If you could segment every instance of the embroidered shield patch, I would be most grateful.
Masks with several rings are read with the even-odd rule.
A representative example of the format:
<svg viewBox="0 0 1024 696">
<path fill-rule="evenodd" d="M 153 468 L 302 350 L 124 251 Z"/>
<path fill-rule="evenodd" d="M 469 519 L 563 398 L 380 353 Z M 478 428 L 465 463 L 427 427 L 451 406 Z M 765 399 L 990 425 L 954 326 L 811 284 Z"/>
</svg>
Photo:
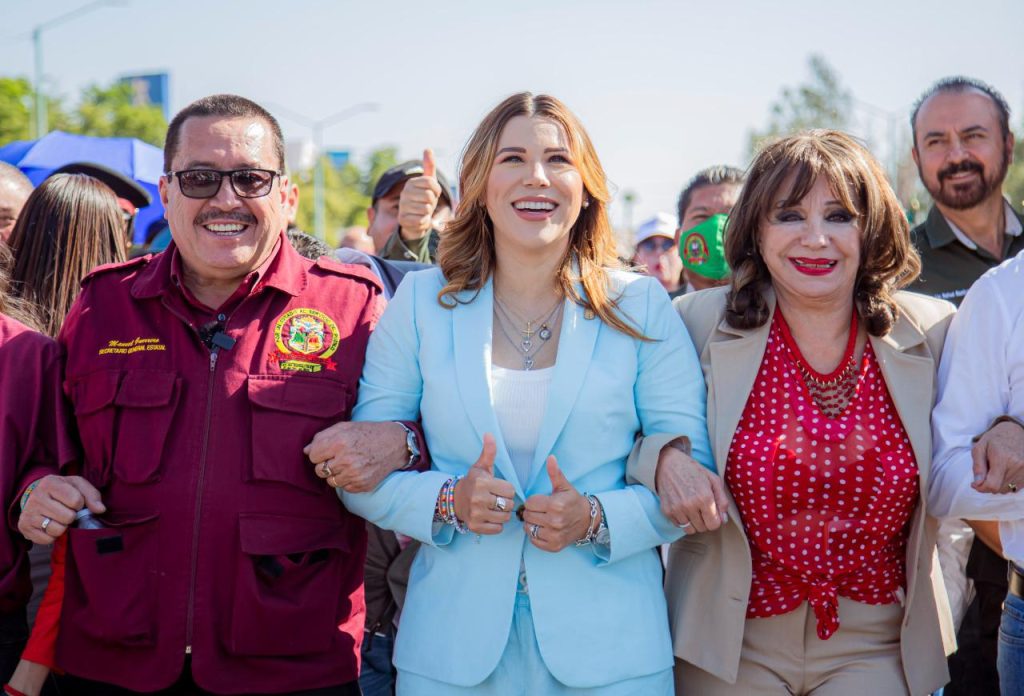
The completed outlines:
<svg viewBox="0 0 1024 696">
<path fill-rule="evenodd" d="M 269 355 L 270 364 L 276 364 L 281 370 L 316 373 L 324 369 L 336 370 L 336 362 L 330 359 L 339 347 L 340 339 L 337 324 L 329 317 L 320 311 L 308 308 L 297 308 L 287 312 L 279 317 L 274 327 L 274 339 L 277 350 Z"/>
</svg>

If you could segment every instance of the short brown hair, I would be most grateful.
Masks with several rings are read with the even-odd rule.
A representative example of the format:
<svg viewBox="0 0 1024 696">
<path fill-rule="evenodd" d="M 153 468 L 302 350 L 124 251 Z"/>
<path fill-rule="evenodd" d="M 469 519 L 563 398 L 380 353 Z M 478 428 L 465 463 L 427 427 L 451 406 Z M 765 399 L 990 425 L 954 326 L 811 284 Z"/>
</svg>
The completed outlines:
<svg viewBox="0 0 1024 696">
<path fill-rule="evenodd" d="M 283 173 L 285 168 L 285 154 L 283 133 L 278 122 L 268 111 L 258 104 L 241 96 L 229 94 L 219 94 L 205 97 L 190 103 L 175 115 L 169 125 L 164 146 L 164 172 L 172 171 L 172 163 L 177 151 L 180 139 L 180 132 L 186 120 L 192 117 L 257 118 L 265 121 L 271 128 L 275 155 L 278 160 L 277 172 Z"/>
<path fill-rule="evenodd" d="M 43 181 L 28 198 L 9 240 L 14 259 L 9 294 L 32 306 L 35 328 L 52 337 L 57 334 L 79 290 L 82 279 L 96 266 L 126 260 L 126 224 L 114 193 L 107 185 L 92 177 L 82 174 L 56 174 Z"/>
<path fill-rule="evenodd" d="M 448 224 L 439 244 L 438 263 L 447 282 L 437 297 L 442 306 L 454 308 L 458 301 L 454 296 L 462 290 L 479 290 L 494 272 L 496 261 L 493 227 L 485 206 L 488 177 L 496 156 L 499 139 L 507 123 L 518 116 L 547 118 L 558 124 L 566 133 L 571 154 L 582 179 L 585 200 L 590 204 L 582 209 L 570 232 L 568 245 L 557 272 L 559 283 L 565 296 L 577 304 L 594 312 L 603 322 L 634 338 L 645 338 L 634 326 L 629 318 L 619 314 L 617 300 L 609 296 L 609 279 L 607 269 L 621 267 L 607 213 L 609 197 L 605 174 L 592 143 L 581 122 L 562 102 L 552 96 L 522 92 L 506 98 L 487 115 L 473 133 L 464 151 L 460 175 L 460 204 L 455 217 Z M 577 281 L 583 286 L 583 295 L 576 288 Z M 578 269 L 578 277 L 574 271 L 574 261 Z"/>
<path fill-rule="evenodd" d="M 825 179 L 843 206 L 855 216 L 861 233 L 861 257 L 854 284 L 853 301 L 859 317 L 871 335 L 884 336 L 890 331 L 898 312 L 892 293 L 912 282 L 920 273 L 920 258 L 910 242 L 908 220 L 880 165 L 867 149 L 849 135 L 835 130 L 814 130 L 784 138 L 764 148 L 756 157 L 729 221 L 725 245 L 726 258 L 733 271 L 725 318 L 732 327 L 746 329 L 762 326 L 769 318 L 769 309 L 764 293 L 773 283 L 768 268 L 759 251 L 760 232 L 784 187 L 791 186 L 782 205 L 790 207 L 804 198 L 820 176 Z"/>
</svg>

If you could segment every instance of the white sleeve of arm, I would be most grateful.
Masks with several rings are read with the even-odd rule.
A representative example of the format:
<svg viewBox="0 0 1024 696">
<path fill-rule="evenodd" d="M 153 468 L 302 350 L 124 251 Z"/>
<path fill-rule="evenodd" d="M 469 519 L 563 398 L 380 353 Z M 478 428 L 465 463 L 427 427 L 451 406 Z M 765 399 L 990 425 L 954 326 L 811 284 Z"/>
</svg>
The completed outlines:
<svg viewBox="0 0 1024 696">
<path fill-rule="evenodd" d="M 1005 299 L 991 277 L 985 276 L 977 281 L 966 297 L 948 331 L 938 374 L 938 398 L 932 417 L 933 439 L 933 458 L 928 495 L 929 512 L 937 517 L 955 517 L 979 520 L 1007 520 L 1024 518 L 1024 507 L 1014 496 L 983 493 L 972 488 L 973 478 L 971 450 L 973 437 L 984 432 L 995 417 L 1011 412 L 1011 376 L 1009 372 L 1009 351 L 1023 349 L 1020 345 L 1012 346 L 1013 313 L 1008 311 Z"/>
</svg>

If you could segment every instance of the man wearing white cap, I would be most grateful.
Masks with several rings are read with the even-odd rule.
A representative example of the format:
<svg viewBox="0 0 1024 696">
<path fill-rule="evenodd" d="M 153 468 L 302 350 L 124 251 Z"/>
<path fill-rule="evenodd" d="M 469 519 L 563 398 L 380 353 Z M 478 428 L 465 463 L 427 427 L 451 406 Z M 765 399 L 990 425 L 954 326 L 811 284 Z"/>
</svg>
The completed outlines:
<svg viewBox="0 0 1024 696">
<path fill-rule="evenodd" d="M 641 267 L 641 271 L 657 279 L 670 294 L 680 290 L 682 283 L 682 262 L 678 253 L 675 240 L 676 228 L 676 219 L 667 213 L 657 213 L 656 215 L 640 224 L 635 233 L 635 250 L 633 260 L 634 264 Z"/>
</svg>

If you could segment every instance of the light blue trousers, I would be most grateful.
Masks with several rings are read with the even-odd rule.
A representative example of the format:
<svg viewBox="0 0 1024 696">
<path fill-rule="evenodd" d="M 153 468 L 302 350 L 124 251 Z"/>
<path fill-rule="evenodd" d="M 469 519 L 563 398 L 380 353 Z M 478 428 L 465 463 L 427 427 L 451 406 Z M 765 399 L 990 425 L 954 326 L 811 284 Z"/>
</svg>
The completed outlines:
<svg viewBox="0 0 1024 696">
<path fill-rule="evenodd" d="M 598 687 L 575 688 L 564 685 L 552 676 L 542 658 L 536 638 L 528 593 L 518 592 L 509 640 L 497 667 L 483 683 L 468 687 L 452 685 L 400 670 L 398 671 L 397 696 L 635 696 L 672 696 L 674 687 L 671 669 Z"/>
</svg>

